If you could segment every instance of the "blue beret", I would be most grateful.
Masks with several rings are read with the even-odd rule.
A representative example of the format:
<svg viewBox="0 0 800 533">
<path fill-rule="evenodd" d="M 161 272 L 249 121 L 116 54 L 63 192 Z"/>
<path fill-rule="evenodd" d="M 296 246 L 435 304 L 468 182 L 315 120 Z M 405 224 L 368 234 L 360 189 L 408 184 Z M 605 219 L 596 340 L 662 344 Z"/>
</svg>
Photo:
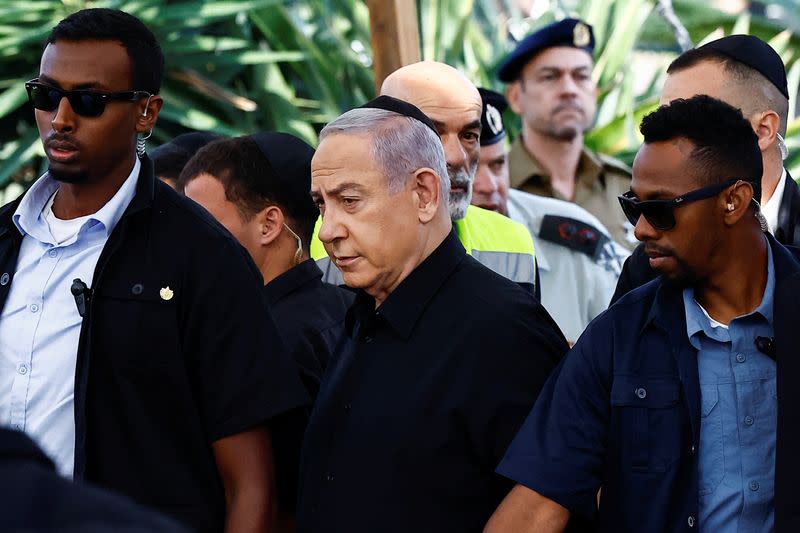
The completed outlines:
<svg viewBox="0 0 800 533">
<path fill-rule="evenodd" d="M 478 89 L 482 99 L 483 107 L 481 118 L 482 126 L 480 141 L 480 146 L 486 146 L 495 144 L 506 137 L 506 133 L 502 119 L 502 114 L 507 109 L 508 104 L 504 96 L 494 91 L 482 88 Z"/>
<path fill-rule="evenodd" d="M 758 38 L 750 35 L 731 35 L 710 42 L 698 48 L 698 50 L 711 49 L 751 68 L 756 70 L 768 79 L 788 100 L 789 96 L 785 67 L 779 55 L 770 45 Z"/>
<path fill-rule="evenodd" d="M 595 41 L 591 26 L 577 19 L 568 18 L 551 24 L 542 28 L 521 41 L 516 48 L 503 62 L 498 71 L 499 80 L 508 83 L 516 80 L 520 71 L 535 54 L 546 48 L 561 46 L 574 47 L 584 50 L 591 55 L 594 51 Z"/>
</svg>

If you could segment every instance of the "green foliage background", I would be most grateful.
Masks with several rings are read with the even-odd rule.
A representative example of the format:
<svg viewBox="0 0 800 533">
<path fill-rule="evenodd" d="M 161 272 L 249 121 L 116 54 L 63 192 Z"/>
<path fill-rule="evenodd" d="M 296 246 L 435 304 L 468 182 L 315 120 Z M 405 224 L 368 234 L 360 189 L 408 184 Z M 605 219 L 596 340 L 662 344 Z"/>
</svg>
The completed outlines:
<svg viewBox="0 0 800 533">
<path fill-rule="evenodd" d="M 167 70 L 162 92 L 166 103 L 150 144 L 158 144 L 188 130 L 209 130 L 231 135 L 274 129 L 293 133 L 315 144 L 318 128 L 334 117 L 374 96 L 368 10 L 363 0 L 176 0 L 1 0 L 0 5 L 0 193 L 12 183 L 5 200 L 17 194 L 42 172 L 46 164 L 22 83 L 36 76 L 43 43 L 52 26 L 69 13 L 85 7 L 115 7 L 137 15 L 156 33 L 165 51 Z M 567 15 L 577 15 L 593 24 L 597 40 L 595 75 L 601 90 L 597 123 L 587 142 L 595 148 L 630 161 L 640 141 L 635 128 L 642 116 L 656 105 L 666 65 L 681 51 L 673 32 L 657 9 L 657 0 L 551 1 L 536 20 L 524 19 L 513 0 L 417 0 L 422 58 L 445 61 L 461 69 L 479 85 L 503 90 L 493 75 L 499 60 L 529 31 Z M 781 54 L 788 68 L 791 88 L 800 84 L 800 3 L 796 0 L 775 0 L 773 10 L 784 8 L 780 22 L 756 15 L 729 16 L 697 1 L 676 0 L 673 8 L 695 44 L 728 33 L 752 33 L 770 42 Z M 787 140 L 791 153 L 787 165 L 795 176 L 800 176 L 800 120 L 792 119 Z M 515 117 L 508 117 L 512 134 L 518 126 Z M 791 109 L 798 108 L 795 95 Z"/>
</svg>

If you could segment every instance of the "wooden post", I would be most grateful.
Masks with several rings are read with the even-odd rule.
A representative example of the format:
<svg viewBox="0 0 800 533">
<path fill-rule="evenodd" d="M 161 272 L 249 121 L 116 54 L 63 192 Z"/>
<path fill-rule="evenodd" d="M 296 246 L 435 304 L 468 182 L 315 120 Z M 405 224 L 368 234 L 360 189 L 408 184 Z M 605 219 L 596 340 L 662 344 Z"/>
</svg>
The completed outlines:
<svg viewBox="0 0 800 533">
<path fill-rule="evenodd" d="M 367 0 L 370 16 L 371 38 L 373 54 L 373 68 L 375 76 L 376 94 L 380 93 L 380 88 L 383 81 L 390 73 L 405 65 L 420 61 L 419 31 L 417 21 L 416 0 Z"/>
</svg>

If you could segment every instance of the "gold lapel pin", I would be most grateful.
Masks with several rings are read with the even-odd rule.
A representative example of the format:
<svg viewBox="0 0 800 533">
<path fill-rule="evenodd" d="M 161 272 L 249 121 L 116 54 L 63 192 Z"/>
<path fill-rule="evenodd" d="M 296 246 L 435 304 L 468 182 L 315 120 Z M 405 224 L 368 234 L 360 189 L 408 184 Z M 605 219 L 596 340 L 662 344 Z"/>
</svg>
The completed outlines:
<svg viewBox="0 0 800 533">
<path fill-rule="evenodd" d="M 168 301 L 172 299 L 174 295 L 174 293 L 168 286 L 164 288 L 161 288 L 159 293 L 161 298 L 166 301 Z"/>
</svg>

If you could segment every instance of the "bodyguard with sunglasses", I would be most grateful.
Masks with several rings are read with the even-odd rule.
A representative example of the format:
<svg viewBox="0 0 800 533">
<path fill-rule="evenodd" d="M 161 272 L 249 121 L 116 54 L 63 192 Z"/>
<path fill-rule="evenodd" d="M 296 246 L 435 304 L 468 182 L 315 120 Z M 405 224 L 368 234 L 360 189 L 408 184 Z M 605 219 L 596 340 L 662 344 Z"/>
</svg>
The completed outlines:
<svg viewBox="0 0 800 533">
<path fill-rule="evenodd" d="M 110 488 L 176 518 L 196 531 L 265 531 L 274 519 L 274 467 L 267 421 L 305 403 L 306 397 L 297 373 L 282 346 L 261 295 L 261 276 L 241 246 L 198 206 L 156 179 L 141 139 L 152 131 L 163 101 L 158 95 L 163 69 L 163 53 L 151 32 L 137 19 L 120 11 L 90 8 L 67 17 L 53 29 L 42 56 L 39 77 L 26 85 L 50 167 L 20 200 L 0 209 L 0 424 L 28 433 L 54 460 L 60 474 Z"/>
<path fill-rule="evenodd" d="M 759 138 L 763 164 L 762 191 L 758 200 L 770 231 L 781 244 L 794 246 L 800 246 L 800 189 L 784 167 L 783 161 L 788 155 L 783 137 L 786 133 L 789 105 L 789 93 L 786 74 L 782 59 L 769 44 L 752 35 L 730 35 L 685 52 L 670 64 L 661 97 L 662 104 L 677 98 L 687 98 L 701 93 L 717 98 L 741 109 Z M 612 303 L 631 290 L 646 283 L 659 274 L 651 266 L 643 245 L 639 245 L 625 263 L 612 298 Z"/>
<path fill-rule="evenodd" d="M 800 375 L 795 320 L 800 307 L 800 251 L 783 247 L 763 228 L 755 198 L 759 197 L 762 166 L 757 136 L 739 110 L 705 95 L 677 100 L 644 118 L 641 129 L 645 142 L 635 160 L 630 192 L 620 200 L 661 277 L 626 295 L 591 324 L 551 378 L 497 470 L 519 483 L 490 520 L 487 532 L 561 532 L 571 515 L 596 519 L 600 532 L 661 532 L 694 531 L 800 532 L 800 520 L 793 497 L 800 471 L 798 431 L 789 424 L 799 416 L 793 376 Z"/>
</svg>

